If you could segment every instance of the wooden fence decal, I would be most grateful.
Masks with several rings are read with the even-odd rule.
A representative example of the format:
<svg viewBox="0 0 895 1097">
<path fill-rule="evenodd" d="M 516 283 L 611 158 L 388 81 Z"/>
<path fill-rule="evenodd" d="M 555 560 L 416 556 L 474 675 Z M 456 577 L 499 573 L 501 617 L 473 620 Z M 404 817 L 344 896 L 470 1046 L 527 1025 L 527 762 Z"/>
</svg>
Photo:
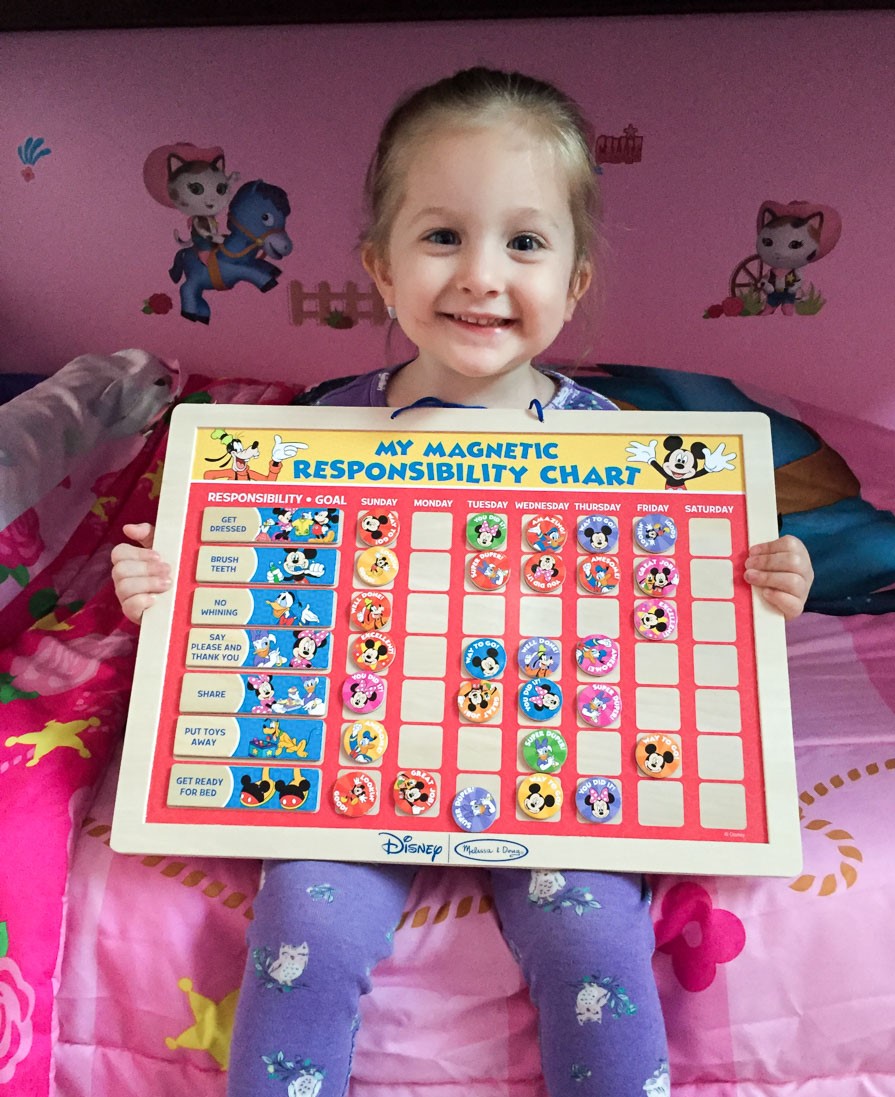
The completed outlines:
<svg viewBox="0 0 895 1097">
<path fill-rule="evenodd" d="M 333 290 L 327 281 L 318 282 L 316 289 L 306 288 L 301 282 L 293 280 L 288 285 L 289 310 L 291 323 L 300 326 L 305 320 L 316 320 L 319 324 L 339 328 L 352 327 L 364 319 L 376 325 L 383 325 L 388 318 L 381 296 L 371 283 L 368 290 L 359 290 L 357 283 L 348 280 L 342 290 Z"/>
</svg>

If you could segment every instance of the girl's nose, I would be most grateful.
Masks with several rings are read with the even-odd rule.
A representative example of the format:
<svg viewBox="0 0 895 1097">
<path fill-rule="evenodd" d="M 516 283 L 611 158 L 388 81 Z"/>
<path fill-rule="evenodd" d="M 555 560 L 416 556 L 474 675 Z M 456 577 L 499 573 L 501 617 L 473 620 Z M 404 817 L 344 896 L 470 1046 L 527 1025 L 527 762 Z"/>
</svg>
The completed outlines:
<svg viewBox="0 0 895 1097">
<path fill-rule="evenodd" d="M 458 269 L 458 284 L 462 290 L 478 297 L 498 294 L 503 289 L 500 258 L 492 247 L 485 244 L 469 245 L 464 249 Z"/>
</svg>

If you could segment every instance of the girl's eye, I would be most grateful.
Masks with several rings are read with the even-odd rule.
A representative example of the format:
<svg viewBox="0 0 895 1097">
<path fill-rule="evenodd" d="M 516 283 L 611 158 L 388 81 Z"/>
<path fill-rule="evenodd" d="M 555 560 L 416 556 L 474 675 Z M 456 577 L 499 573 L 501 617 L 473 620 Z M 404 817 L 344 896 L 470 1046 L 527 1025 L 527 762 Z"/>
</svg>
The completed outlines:
<svg viewBox="0 0 895 1097">
<path fill-rule="evenodd" d="M 446 229 L 439 229 L 428 234 L 425 238 L 427 242 L 442 246 L 452 246 L 459 243 L 459 236 L 455 231 Z"/>
<path fill-rule="evenodd" d="M 531 233 L 521 233 L 511 239 L 508 246 L 513 250 L 524 251 L 535 251 L 540 249 L 544 244 L 538 237 Z"/>
</svg>

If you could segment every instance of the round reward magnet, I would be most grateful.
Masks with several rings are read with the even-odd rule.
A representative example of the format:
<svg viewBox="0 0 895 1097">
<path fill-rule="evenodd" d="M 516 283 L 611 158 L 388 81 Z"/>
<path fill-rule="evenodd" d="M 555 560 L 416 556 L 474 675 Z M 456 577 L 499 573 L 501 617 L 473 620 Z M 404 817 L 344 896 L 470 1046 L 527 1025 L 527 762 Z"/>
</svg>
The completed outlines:
<svg viewBox="0 0 895 1097">
<path fill-rule="evenodd" d="M 371 586 L 382 586 L 393 581 L 397 573 L 399 564 L 397 554 L 390 548 L 371 547 L 361 552 L 356 561 L 356 571 L 361 580 Z"/>
<path fill-rule="evenodd" d="M 621 696 L 619 690 L 609 685 L 592 684 L 584 687 L 579 693 L 577 698 L 578 710 L 583 720 L 594 727 L 606 727 L 618 720 L 621 710 Z"/>
<path fill-rule="evenodd" d="M 428 771 L 420 769 L 410 769 L 398 773 L 393 786 L 393 795 L 396 808 L 400 811 L 412 815 L 420 815 L 433 807 L 437 799 L 437 787 L 434 777 Z"/>
<path fill-rule="evenodd" d="M 466 672 L 472 676 L 482 679 L 490 679 L 500 676 L 504 671 L 507 659 L 504 646 L 501 641 L 490 638 L 479 638 L 472 641 L 466 646 L 463 656 L 463 664 Z"/>
<path fill-rule="evenodd" d="M 568 746 L 560 732 L 552 728 L 531 731 L 522 741 L 522 752 L 526 765 L 534 771 L 544 773 L 554 773 L 560 769 L 568 757 Z"/>
<path fill-rule="evenodd" d="M 615 559 L 606 555 L 590 555 L 579 560 L 577 567 L 578 582 L 582 589 L 589 593 L 613 595 L 617 593 L 620 580 L 620 570 Z"/>
<path fill-rule="evenodd" d="M 376 784 L 368 773 L 353 771 L 341 775 L 334 782 L 331 792 L 332 804 L 338 814 L 349 817 L 357 817 L 366 814 L 375 805 L 377 798 Z"/>
<path fill-rule="evenodd" d="M 494 551 L 486 551 L 476 555 L 469 560 L 467 567 L 469 577 L 474 586 L 484 591 L 491 591 L 501 589 L 506 583 L 509 576 L 510 567 L 508 558 L 505 554 Z"/>
<path fill-rule="evenodd" d="M 385 689 L 385 681 L 373 672 L 359 671 L 349 676 L 342 685 L 342 700 L 347 709 L 360 713 L 366 713 L 378 709 L 384 701 Z"/>
<path fill-rule="evenodd" d="M 613 516 L 600 512 L 585 515 L 579 518 L 576 526 L 578 542 L 584 550 L 591 553 L 610 552 L 615 552 L 618 546 L 619 530 L 617 521 Z"/>
<path fill-rule="evenodd" d="M 523 778 L 518 787 L 517 800 L 522 811 L 531 818 L 544 819 L 552 817 L 560 811 L 563 800 L 563 791 L 560 782 L 553 776 L 536 774 L 530 777 Z"/>
<path fill-rule="evenodd" d="M 351 646 L 352 659 L 360 669 L 378 672 L 385 670 L 394 660 L 396 653 L 395 644 L 387 634 L 375 631 L 370 632 L 354 637 Z"/>
<path fill-rule="evenodd" d="M 560 686 L 555 682 L 545 679 L 534 679 L 525 683 L 520 687 L 519 696 L 519 704 L 523 714 L 527 720 L 539 722 L 548 720 L 561 710 L 563 700 Z"/>
<path fill-rule="evenodd" d="M 462 682 L 458 695 L 458 705 L 461 716 L 465 719 L 472 722 L 485 722 L 490 720 L 499 712 L 501 701 L 499 687 L 496 683 L 476 679 Z"/>
<path fill-rule="evenodd" d="M 577 665 L 586 674 L 599 677 L 612 671 L 618 663 L 620 652 L 619 644 L 613 639 L 597 634 L 592 634 L 577 640 L 575 651 Z"/>
<path fill-rule="evenodd" d="M 662 553 L 671 551 L 677 539 L 677 530 L 675 522 L 670 516 L 659 513 L 646 514 L 638 519 L 635 525 L 634 535 L 636 543 L 644 550 Z"/>
<path fill-rule="evenodd" d="M 651 598 L 641 600 L 635 603 L 634 614 L 635 627 L 638 634 L 648 639 L 655 640 L 665 640 L 673 638 L 676 634 L 677 624 L 677 614 L 673 603 L 660 599 Z"/>
<path fill-rule="evenodd" d="M 526 582 L 531 589 L 540 592 L 548 592 L 558 589 L 562 584 L 565 578 L 565 566 L 559 556 L 554 552 L 550 551 L 527 557 L 523 563 L 523 574 Z"/>
<path fill-rule="evenodd" d="M 355 629 L 359 628 L 365 631 L 381 630 L 387 627 L 391 618 L 392 607 L 390 595 L 382 593 L 374 593 L 355 593 L 352 597 L 350 603 L 350 617 L 351 627 Z"/>
<path fill-rule="evenodd" d="M 507 524 L 505 515 L 488 512 L 472 514 L 467 521 L 466 532 L 469 545 L 477 549 L 500 549 L 505 545 L 507 536 Z"/>
<path fill-rule="evenodd" d="M 582 818 L 590 822 L 608 822 L 617 815 L 621 807 L 621 791 L 617 784 L 609 778 L 599 777 L 590 777 L 580 782 L 576 791 L 576 805 Z"/>
<path fill-rule="evenodd" d="M 532 678 L 543 678 L 550 677 L 559 671 L 560 667 L 561 653 L 560 645 L 554 640 L 544 637 L 530 637 L 521 641 L 519 649 L 518 660 L 519 669 L 525 675 Z"/>
<path fill-rule="evenodd" d="M 452 815 L 458 826 L 465 831 L 477 833 L 487 830 L 497 819 L 497 804 L 489 791 L 479 786 L 468 786 L 457 793 L 452 803 Z"/>
<path fill-rule="evenodd" d="M 396 539 L 399 527 L 399 520 L 397 512 L 393 510 L 372 510 L 359 512 L 357 535 L 360 542 L 366 545 L 376 547 L 389 546 Z"/>
<path fill-rule="evenodd" d="M 644 559 L 638 564 L 635 573 L 636 584 L 644 594 L 671 596 L 676 594 L 679 581 L 679 573 L 673 560 L 669 558 L 651 556 Z"/>
<path fill-rule="evenodd" d="M 680 767 L 681 757 L 680 746 L 668 736 L 656 734 L 638 739 L 635 752 L 637 764 L 641 771 L 650 777 L 663 778 L 673 776 Z"/>
<path fill-rule="evenodd" d="M 555 514 L 537 514 L 527 520 L 524 529 L 525 542 L 533 549 L 540 551 L 551 551 L 560 548 L 565 542 L 567 538 L 567 531 L 561 517 Z"/>
<path fill-rule="evenodd" d="M 345 751 L 355 763 L 365 765 L 370 764 L 381 758 L 388 746 L 388 736 L 384 725 L 376 721 L 367 720 L 363 721 L 355 721 L 345 726 L 343 733 L 343 744 Z"/>
</svg>

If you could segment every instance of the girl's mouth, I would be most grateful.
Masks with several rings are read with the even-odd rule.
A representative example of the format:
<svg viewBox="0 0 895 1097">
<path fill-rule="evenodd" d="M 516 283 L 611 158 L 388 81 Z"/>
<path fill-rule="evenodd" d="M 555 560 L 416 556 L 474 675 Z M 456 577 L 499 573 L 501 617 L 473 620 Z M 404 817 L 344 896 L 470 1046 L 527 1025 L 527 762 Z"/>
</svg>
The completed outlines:
<svg viewBox="0 0 895 1097">
<path fill-rule="evenodd" d="M 479 316 L 472 314 L 445 314 L 449 319 L 469 327 L 491 329 L 498 329 L 510 326 L 514 321 L 507 318 L 492 316 Z"/>
</svg>

